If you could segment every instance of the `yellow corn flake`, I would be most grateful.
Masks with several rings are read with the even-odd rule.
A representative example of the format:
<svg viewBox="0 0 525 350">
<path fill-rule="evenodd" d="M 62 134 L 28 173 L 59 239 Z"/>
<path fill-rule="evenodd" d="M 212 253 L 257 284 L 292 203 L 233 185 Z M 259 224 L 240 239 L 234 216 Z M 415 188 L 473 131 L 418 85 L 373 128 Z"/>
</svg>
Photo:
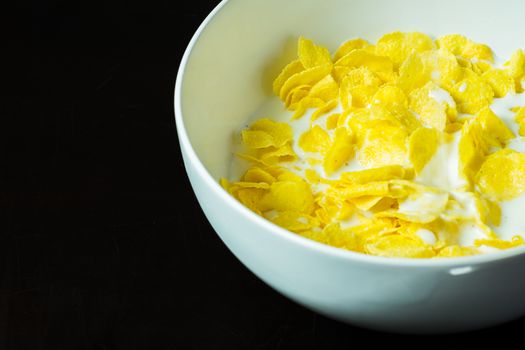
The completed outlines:
<svg viewBox="0 0 525 350">
<path fill-rule="evenodd" d="M 520 93 L 525 92 L 525 52 L 521 49 L 513 53 L 511 57 L 510 61 L 505 64 L 509 70 L 509 74 L 511 75 L 515 82 L 515 88 L 516 92 Z"/>
<path fill-rule="evenodd" d="M 347 121 L 350 114 L 354 112 L 355 109 L 350 109 L 352 110 L 345 110 L 340 113 L 337 113 L 337 123 L 335 126 L 335 127 L 339 127 L 348 126 L 348 125 Z M 328 123 L 327 126 L 328 128 Z"/>
<path fill-rule="evenodd" d="M 310 94 L 311 86 L 307 85 L 300 85 L 295 87 L 290 91 L 286 97 L 285 104 L 286 108 L 287 106 L 289 110 L 294 110 L 300 101 Z"/>
<path fill-rule="evenodd" d="M 352 232 L 356 233 L 360 240 L 360 249 L 364 250 L 366 248 L 364 246 L 366 243 L 383 236 L 389 235 L 397 232 L 398 228 L 398 220 L 389 218 L 381 218 L 373 217 L 371 218 L 362 218 L 359 225 L 351 227 Z"/>
<path fill-rule="evenodd" d="M 323 163 L 323 167 L 326 174 L 330 175 L 338 169 L 350 159 L 354 154 L 354 148 L 353 137 L 352 133 L 349 129 L 342 127 L 335 129 L 335 134 L 334 139 L 330 147 L 326 153 L 325 158 Z"/>
<path fill-rule="evenodd" d="M 404 165 L 407 161 L 407 144 L 408 136 L 407 132 L 404 128 L 392 125 L 390 122 L 379 120 L 372 124 L 374 126 L 366 130 L 364 141 L 358 153 L 358 159 L 362 166 L 369 168 L 378 167 L 389 165 Z"/>
<path fill-rule="evenodd" d="M 288 64 L 274 81 L 273 84 L 273 90 L 275 94 L 279 96 L 281 89 L 287 80 L 294 75 L 303 71 L 304 67 L 299 59 L 297 59 Z"/>
<path fill-rule="evenodd" d="M 315 152 L 324 153 L 330 145 L 330 137 L 326 131 L 318 125 L 314 125 L 311 129 L 301 135 L 299 139 L 298 144 L 305 152 Z"/>
<path fill-rule="evenodd" d="M 351 70 L 356 68 L 353 68 L 345 66 L 334 66 L 332 70 L 331 75 L 338 84 L 341 84 L 342 81 Z"/>
<path fill-rule="evenodd" d="M 418 233 L 418 231 L 422 230 L 426 230 L 430 232 L 435 235 L 436 234 L 427 228 L 427 227 L 428 226 L 423 224 L 399 220 L 399 226 L 395 233 L 397 233 L 403 236 L 414 239 L 421 239 L 421 238 Z"/>
<path fill-rule="evenodd" d="M 513 53 L 510 59 L 505 65 L 508 67 L 509 73 L 514 79 L 518 80 L 525 76 L 525 53 L 521 48 Z"/>
<path fill-rule="evenodd" d="M 506 241 L 501 239 L 478 239 L 473 242 L 476 247 L 485 246 L 491 247 L 503 250 L 512 248 L 520 246 L 525 244 L 523 237 L 519 236 L 514 236 L 510 241 Z"/>
<path fill-rule="evenodd" d="M 409 139 L 409 159 L 413 166 L 416 174 L 421 172 L 425 166 L 432 158 L 438 149 L 440 142 L 440 133 L 435 129 L 431 129 L 422 127 L 412 133 Z"/>
<path fill-rule="evenodd" d="M 337 107 L 338 103 L 338 100 L 334 99 L 329 101 L 328 101 L 316 110 L 311 116 L 311 121 L 315 121 L 316 120 L 323 115 L 328 113 Z"/>
<path fill-rule="evenodd" d="M 261 182 L 246 182 L 240 181 L 242 182 L 236 182 L 232 185 L 241 188 L 252 188 L 265 189 L 269 189 L 270 187 L 271 186 L 267 183 Z"/>
<path fill-rule="evenodd" d="M 461 56 L 469 40 L 465 36 L 457 34 L 452 34 L 450 35 L 446 35 L 439 38 L 436 41 L 440 49 L 445 49 L 449 51 L 456 56 Z"/>
<path fill-rule="evenodd" d="M 381 201 L 382 197 L 370 196 L 362 196 L 364 197 L 354 198 L 349 201 L 357 208 L 362 211 L 369 211 Z"/>
<path fill-rule="evenodd" d="M 357 108 L 349 113 L 347 120 L 347 125 L 351 128 L 353 132 L 356 137 L 356 143 L 359 148 L 363 145 L 366 140 L 367 136 L 367 132 L 371 129 L 378 120 L 384 120 L 380 118 L 377 118 L 375 114 L 370 112 L 372 111 L 368 108 Z M 389 118 L 385 120 L 390 122 Z"/>
<path fill-rule="evenodd" d="M 306 69 L 305 70 L 295 74 L 288 78 L 281 88 L 279 94 L 281 100 L 285 101 L 289 93 L 296 87 L 303 85 L 313 86 L 314 85 L 325 77 L 331 72 L 332 66 L 328 64 L 318 66 Z"/>
<path fill-rule="evenodd" d="M 311 190 L 308 184 L 302 180 L 301 182 L 295 181 L 277 181 L 272 184 L 269 191 L 261 200 L 263 206 L 281 212 L 295 212 L 303 214 L 312 214 L 314 207 L 314 202 Z"/>
<path fill-rule="evenodd" d="M 425 244 L 421 239 L 411 238 L 396 234 L 394 235 L 389 235 L 377 238 L 372 240 L 365 245 L 365 251 L 369 254 L 378 256 L 389 257 L 414 258 L 431 258 L 435 256 L 435 253 L 431 246 Z"/>
<path fill-rule="evenodd" d="M 240 202 L 251 210 L 260 215 L 262 215 L 262 212 L 267 210 L 268 208 L 262 204 L 263 199 L 267 194 L 268 190 L 264 189 L 250 188 L 243 188 L 236 191 L 235 196 Z"/>
<path fill-rule="evenodd" d="M 369 182 L 361 184 L 342 184 L 338 187 L 332 187 L 327 190 L 327 196 L 331 198 L 340 198 L 343 200 L 352 200 L 352 199 L 366 196 L 385 197 L 399 199 L 406 198 L 410 195 L 416 192 L 432 192 L 433 189 L 406 180 L 392 179 L 394 180 Z"/>
<path fill-rule="evenodd" d="M 412 181 L 404 180 L 389 180 L 390 186 L 390 190 L 393 198 L 405 198 L 416 193 L 442 194 L 444 192 L 436 188 L 417 183 Z"/>
<path fill-rule="evenodd" d="M 504 70 L 498 69 L 490 69 L 481 76 L 483 80 L 491 86 L 494 92 L 494 97 L 500 98 L 506 96 L 510 92 L 515 92 L 515 84 L 514 80 L 511 75 Z"/>
<path fill-rule="evenodd" d="M 344 56 L 355 50 L 359 49 L 363 49 L 370 46 L 370 43 L 369 43 L 365 40 L 358 38 L 356 39 L 352 39 L 345 42 L 338 48 L 334 55 L 333 59 L 334 63 Z"/>
<path fill-rule="evenodd" d="M 290 106 L 290 110 L 294 110 L 295 112 L 292 117 L 292 120 L 298 119 L 302 117 L 306 112 L 308 109 L 313 108 L 320 108 L 324 106 L 325 106 L 326 102 L 319 98 L 311 97 L 305 97 L 296 104 L 294 104 Z"/>
<path fill-rule="evenodd" d="M 468 256 L 476 255 L 480 253 L 481 252 L 477 249 L 470 247 L 463 247 L 456 245 L 450 245 L 440 250 L 436 257 L 437 258 L 450 258 Z"/>
<path fill-rule="evenodd" d="M 308 157 L 310 158 L 306 158 L 306 162 L 311 166 L 314 167 L 318 165 L 322 164 L 322 160 L 314 158 Z"/>
<path fill-rule="evenodd" d="M 525 120 L 525 106 L 523 107 L 518 108 L 514 111 L 516 111 L 515 120 L 518 124 L 521 123 L 523 123 Z"/>
<path fill-rule="evenodd" d="M 348 71 L 345 78 L 347 79 L 349 85 L 353 87 L 363 85 L 367 85 L 372 86 L 379 87 L 382 83 L 381 79 L 371 70 L 365 66 L 362 66 L 357 68 L 353 68 Z"/>
<path fill-rule="evenodd" d="M 461 67 L 463 73 L 467 72 L 473 74 L 477 74 L 474 70 L 474 66 L 471 60 L 465 58 L 460 56 L 457 56 L 456 58 L 460 67 Z"/>
<path fill-rule="evenodd" d="M 332 130 L 336 128 L 338 125 L 341 114 L 339 113 L 336 113 L 329 115 L 326 121 L 326 127 L 328 130 Z"/>
<path fill-rule="evenodd" d="M 376 46 L 376 51 L 378 55 L 389 57 L 397 69 L 412 53 L 420 53 L 431 50 L 435 48 L 433 41 L 430 37 L 422 33 L 414 32 L 409 33 L 395 32 L 393 33 L 387 34 L 380 38 Z"/>
<path fill-rule="evenodd" d="M 484 136 L 486 141 L 492 146 L 503 147 L 507 142 L 515 137 L 514 133 L 509 129 L 506 125 L 491 109 L 487 107 L 480 111 L 477 118 L 484 132 Z"/>
<path fill-rule="evenodd" d="M 258 131 L 267 133 L 271 138 L 272 142 L 271 146 L 276 147 L 280 147 L 291 141 L 293 138 L 293 134 L 291 126 L 289 124 L 280 122 L 276 122 L 266 118 L 262 118 L 251 124 L 250 131 Z"/>
<path fill-rule="evenodd" d="M 379 105 L 388 110 L 392 110 L 396 108 L 401 107 L 408 108 L 408 101 L 407 97 L 402 89 L 394 85 L 383 85 L 376 93 L 373 98 L 373 104 Z"/>
<path fill-rule="evenodd" d="M 259 159 L 254 155 L 253 154 L 235 153 L 235 156 L 240 159 L 251 163 L 257 164 L 258 166 L 265 167 L 273 166 L 272 164 L 265 162 Z"/>
<path fill-rule="evenodd" d="M 330 53 L 328 49 L 324 47 L 317 45 L 310 40 L 305 38 L 301 37 L 298 44 L 298 57 L 302 64 L 306 69 L 326 65 L 330 65 L 332 62 Z"/>
<path fill-rule="evenodd" d="M 366 107 L 372 103 L 373 97 L 376 93 L 378 89 L 377 87 L 369 85 L 361 85 L 351 88 L 352 100 L 353 106 L 358 108 L 362 107 Z"/>
<path fill-rule="evenodd" d="M 403 106 L 397 105 L 393 105 L 388 112 L 390 115 L 392 117 L 387 119 L 392 121 L 395 120 L 397 124 L 406 129 L 410 133 L 422 126 L 421 122 L 418 119 L 416 115 L 412 111 L 407 108 Z M 374 115 L 377 110 L 376 106 L 371 106 L 371 111 L 372 109 Z"/>
<path fill-rule="evenodd" d="M 280 181 L 294 181 L 299 183 L 303 183 L 304 181 L 302 177 L 290 171 L 283 171 L 277 176 L 277 180 Z"/>
<path fill-rule="evenodd" d="M 494 95 L 494 92 L 491 86 L 476 75 L 473 72 L 469 77 L 457 83 L 452 89 L 451 93 L 457 103 L 457 107 L 459 112 L 470 114 L 475 114 L 492 103 Z"/>
<path fill-rule="evenodd" d="M 458 80 L 461 74 L 461 70 L 457 58 L 451 53 L 446 50 L 441 49 L 436 51 L 428 51 L 421 54 L 420 57 L 425 69 L 425 75 L 430 76 L 432 81 L 441 87 L 449 90 Z"/>
<path fill-rule="evenodd" d="M 309 94 L 310 97 L 319 98 L 327 102 L 334 99 L 338 97 L 339 91 L 339 86 L 331 75 L 328 75 L 313 86 L 310 91 Z"/>
<path fill-rule="evenodd" d="M 323 229 L 323 233 L 327 240 L 328 244 L 337 247 L 349 250 L 359 250 L 359 240 L 356 234 L 355 234 L 349 229 L 345 230 L 341 229 L 340 224 L 330 224 Z"/>
<path fill-rule="evenodd" d="M 519 196 L 525 192 L 525 154 L 509 149 L 503 149 L 492 154 L 485 159 L 476 177 L 476 181 L 480 190 L 492 200 L 501 201 L 510 200 Z"/>
<path fill-rule="evenodd" d="M 459 162 L 459 173 L 472 185 L 476 174 L 483 162 L 485 156 L 488 152 L 488 146 L 483 136 L 483 132 L 480 124 L 476 120 L 472 120 L 465 123 L 461 131 L 461 137 L 458 144 Z"/>
<path fill-rule="evenodd" d="M 390 183 L 387 181 L 378 181 L 376 182 L 370 182 L 363 184 L 352 184 L 337 188 L 332 187 L 327 190 L 327 196 L 334 198 L 339 198 L 343 200 L 351 200 L 353 199 L 367 196 L 368 197 L 385 197 L 391 195 L 389 192 L 390 190 Z"/>
<path fill-rule="evenodd" d="M 356 208 L 348 202 L 340 202 L 339 205 L 338 209 L 339 209 L 337 212 L 333 217 L 334 220 L 349 220 L 352 216 L 356 214 Z"/>
<path fill-rule="evenodd" d="M 449 51 L 453 54 L 457 56 L 461 56 L 467 59 L 471 59 L 475 58 L 481 60 L 493 61 L 493 54 L 491 49 L 487 46 L 483 44 L 476 43 L 470 40 L 464 36 L 457 34 L 452 34 L 450 35 L 446 35 L 439 38 L 436 41 L 439 47 L 445 49 Z"/>
<path fill-rule="evenodd" d="M 398 209 L 389 210 L 381 212 L 375 215 L 382 217 L 394 217 L 405 221 L 424 224 L 436 220 L 443 211 L 444 211 L 449 199 L 449 196 L 446 192 L 433 189 L 429 189 L 422 191 L 417 191 L 411 194 L 405 199 L 400 202 Z"/>
<path fill-rule="evenodd" d="M 350 172 L 346 172 L 342 173 L 340 178 L 342 182 L 345 182 L 351 184 L 362 184 L 370 182 L 385 181 L 395 179 L 406 179 L 412 177 L 412 172 L 398 165 L 390 165 L 381 167 L 356 171 Z"/>
<path fill-rule="evenodd" d="M 306 110 L 312 108 L 319 108 L 323 106 L 326 102 L 320 98 L 307 96 L 302 99 L 297 103 L 296 104 L 292 104 L 289 109 L 291 110 L 295 110 L 296 111 L 302 108 Z M 295 119 L 297 118 L 293 118 L 291 119 Z"/>
<path fill-rule="evenodd" d="M 242 178 L 243 181 L 248 182 L 263 183 L 270 184 L 276 181 L 276 178 L 269 172 L 268 171 L 258 167 L 252 167 L 246 171 Z"/>
<path fill-rule="evenodd" d="M 306 214 L 302 213 L 289 211 L 280 212 L 274 217 L 270 219 L 273 223 L 286 229 L 290 231 L 298 233 L 303 231 L 310 230 L 320 225 L 319 221 L 315 218 Z"/>
<path fill-rule="evenodd" d="M 305 177 L 308 182 L 315 184 L 319 183 L 321 178 L 320 179 L 320 175 L 315 170 L 311 169 L 306 169 L 305 172 Z"/>
<path fill-rule="evenodd" d="M 484 215 L 483 222 L 490 225 L 499 226 L 501 223 L 501 218 L 502 214 L 500 206 L 495 202 L 484 198 L 479 200 L 483 206 L 482 210 L 478 209 L 478 212 L 482 212 L 483 209 Z"/>
<path fill-rule="evenodd" d="M 343 109 L 348 110 L 353 105 L 356 107 L 364 107 L 371 103 L 376 92 L 377 92 L 378 88 L 382 82 L 371 70 L 366 67 L 360 67 L 349 70 L 341 83 L 340 97 Z"/>
<path fill-rule="evenodd" d="M 353 207 L 348 203 L 327 197 L 324 197 L 317 200 L 316 203 L 320 208 L 315 211 L 316 217 L 324 224 L 330 224 L 334 220 L 347 220 L 355 211 Z"/>
<path fill-rule="evenodd" d="M 250 148 L 255 149 L 267 148 L 273 145 L 273 138 L 267 133 L 263 131 L 249 130 L 243 130 L 241 134 L 244 144 Z"/>
<path fill-rule="evenodd" d="M 468 59 L 474 59 L 485 60 L 490 62 L 494 62 L 493 54 L 492 50 L 487 45 L 483 44 L 475 43 L 469 40 L 463 52 L 462 51 L 462 55 Z"/>
<path fill-rule="evenodd" d="M 420 56 L 416 54 L 412 54 L 402 64 L 399 69 L 399 75 L 397 83 L 406 93 L 410 93 L 413 90 L 419 88 L 423 86 L 430 80 L 431 76 L 431 72 L 425 69 L 425 66 Z"/>
<path fill-rule="evenodd" d="M 266 148 L 258 151 L 258 157 L 263 164 L 274 164 L 280 162 L 289 162 L 294 161 L 297 157 L 293 149 L 289 143 L 284 146 L 279 148 L 271 147 Z"/>
<path fill-rule="evenodd" d="M 341 66 L 353 68 L 365 67 L 376 74 L 381 79 L 386 82 L 391 81 L 395 78 L 393 65 L 391 60 L 387 57 L 379 56 L 362 49 L 358 49 L 352 51 L 335 62 L 335 66 Z"/>
<path fill-rule="evenodd" d="M 436 129 L 440 131 L 444 131 L 447 125 L 447 121 L 455 119 L 457 112 L 455 104 L 452 98 L 448 92 L 436 86 L 433 82 L 429 82 L 422 88 L 414 90 L 410 95 L 410 108 L 418 114 L 420 120 L 424 126 Z"/>
<path fill-rule="evenodd" d="M 365 123 L 367 128 L 371 127 L 375 127 L 376 123 L 382 122 L 389 123 L 391 126 L 403 128 L 404 125 L 390 110 L 378 103 L 373 103 L 366 109 L 369 114 L 366 115 L 368 119 L 360 121 Z M 393 104 L 388 107 L 392 110 L 398 105 Z M 350 120 L 349 124 L 352 124 L 353 120 Z"/>
<path fill-rule="evenodd" d="M 353 216 L 356 212 L 356 210 L 354 206 L 347 202 L 340 202 L 338 206 L 338 210 L 333 217 L 333 220 L 349 220 L 351 216 Z"/>
<path fill-rule="evenodd" d="M 383 197 L 372 207 L 368 210 L 372 213 L 377 213 L 393 209 L 398 205 L 398 203 L 397 199 L 387 197 Z"/>
<path fill-rule="evenodd" d="M 349 82 L 348 78 L 344 78 L 341 84 L 339 92 L 339 96 L 341 103 L 342 109 L 345 111 L 349 110 L 352 106 L 353 102 L 352 87 Z"/>
<path fill-rule="evenodd" d="M 376 45 L 370 44 L 370 45 L 363 48 L 363 50 L 364 50 L 370 53 L 375 54 L 376 52 Z"/>
<path fill-rule="evenodd" d="M 492 64 L 486 61 L 474 61 L 472 64 L 472 68 L 471 68 L 476 74 L 481 75 L 482 75 L 490 70 L 494 69 L 493 68 Z"/>
</svg>

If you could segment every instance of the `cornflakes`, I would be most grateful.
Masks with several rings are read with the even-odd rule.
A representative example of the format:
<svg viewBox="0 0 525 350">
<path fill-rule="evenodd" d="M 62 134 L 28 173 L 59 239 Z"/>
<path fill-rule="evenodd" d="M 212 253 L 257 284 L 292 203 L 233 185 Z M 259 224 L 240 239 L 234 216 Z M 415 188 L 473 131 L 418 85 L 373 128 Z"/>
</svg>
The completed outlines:
<svg viewBox="0 0 525 350">
<path fill-rule="evenodd" d="M 460 56 L 464 58 L 469 59 L 475 58 L 481 60 L 493 61 L 493 57 L 492 50 L 487 46 L 483 44 L 476 43 L 470 40 L 464 36 L 456 34 L 452 34 L 450 35 L 446 35 L 439 38 L 436 41 L 439 47 L 445 49 L 449 51 L 456 56 Z"/>
<path fill-rule="evenodd" d="M 344 127 L 340 127 L 335 130 L 335 134 L 334 139 L 331 145 L 326 152 L 324 161 L 323 165 L 324 169 L 327 174 L 331 174 L 338 169 L 354 155 L 354 151 L 353 136 L 350 130 Z"/>
<path fill-rule="evenodd" d="M 321 46 L 316 45 L 310 40 L 300 37 L 298 45 L 298 53 L 299 59 L 305 69 L 319 67 L 317 66 L 331 65 L 332 62 L 331 57 L 329 50 Z"/>
<path fill-rule="evenodd" d="M 412 133 L 409 139 L 409 159 L 413 166 L 416 173 L 421 172 L 427 163 L 432 159 L 438 148 L 440 141 L 440 134 L 436 129 L 421 127 Z"/>
<path fill-rule="evenodd" d="M 440 131 L 444 131 L 447 125 L 448 119 L 453 120 L 457 114 L 455 103 L 453 101 L 448 92 L 440 88 L 431 81 L 424 86 L 418 89 L 413 90 L 410 95 L 410 108 L 419 115 L 419 119 L 423 125 L 430 128 L 434 128 Z M 445 96 L 444 98 L 439 98 L 440 95 Z"/>
<path fill-rule="evenodd" d="M 413 53 L 420 53 L 434 49 L 435 47 L 433 40 L 428 36 L 422 33 L 415 32 L 411 33 L 394 32 L 394 33 L 387 34 L 380 38 L 376 46 L 376 51 L 378 55 L 389 57 L 397 68 Z"/>
<path fill-rule="evenodd" d="M 525 192 L 525 154 L 509 149 L 504 149 L 492 154 L 485 159 L 476 177 L 476 181 L 481 191 L 490 198 L 497 201 L 504 201 L 509 200 L 521 195 Z"/>
<path fill-rule="evenodd" d="M 493 64 L 493 53 L 489 47 L 458 34 L 445 35 L 435 40 L 423 33 L 394 32 L 385 35 L 374 44 L 360 38 L 345 41 L 332 56 L 327 48 L 301 36 L 298 42 L 297 59 L 286 65 L 273 83 L 273 90 L 284 105 L 288 120 L 279 122 L 266 117 L 255 121 L 240 133 L 242 151 L 237 153 L 245 172 L 233 181 L 221 179 L 221 186 L 248 208 L 279 226 L 303 237 L 339 248 L 382 257 L 417 258 L 449 258 L 480 254 L 488 250 L 502 250 L 524 245 L 525 232 L 500 235 L 500 228 L 507 218 L 507 203 L 525 196 L 525 153 L 518 151 L 525 134 L 525 106 L 515 103 L 504 103 L 506 110 L 493 108 L 493 101 L 522 94 L 525 86 L 525 53 L 518 49 L 502 68 Z"/>
</svg>

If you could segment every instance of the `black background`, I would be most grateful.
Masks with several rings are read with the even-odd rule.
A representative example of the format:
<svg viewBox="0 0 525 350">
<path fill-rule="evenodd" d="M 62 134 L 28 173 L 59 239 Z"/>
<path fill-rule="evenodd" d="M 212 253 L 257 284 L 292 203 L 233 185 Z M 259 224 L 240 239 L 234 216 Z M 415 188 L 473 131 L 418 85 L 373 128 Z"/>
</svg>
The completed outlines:
<svg viewBox="0 0 525 350">
<path fill-rule="evenodd" d="M 161 2 L 37 2 L 24 8 L 25 17 L 31 18 L 28 35 L 9 43 L 4 49 L 16 53 L 22 68 L 16 71 L 27 83 L 14 84 L 5 95 L 9 100 L 3 116 L 21 131 L 1 139 L 6 152 L 1 173 L 7 184 L 2 201 L 2 230 L 0 241 L 0 349 L 349 349 L 355 346 L 372 346 L 386 339 L 390 346 L 424 346 L 432 344 L 448 347 L 467 345 L 474 339 L 504 337 L 506 343 L 519 338 L 525 329 L 525 319 L 480 332 L 435 338 L 382 334 L 345 325 L 315 314 L 286 299 L 261 282 L 237 261 L 213 232 L 195 200 L 182 164 L 175 128 L 172 102 L 176 74 L 183 51 L 197 27 L 218 1 L 194 1 L 183 4 L 168 0 Z"/>
</svg>

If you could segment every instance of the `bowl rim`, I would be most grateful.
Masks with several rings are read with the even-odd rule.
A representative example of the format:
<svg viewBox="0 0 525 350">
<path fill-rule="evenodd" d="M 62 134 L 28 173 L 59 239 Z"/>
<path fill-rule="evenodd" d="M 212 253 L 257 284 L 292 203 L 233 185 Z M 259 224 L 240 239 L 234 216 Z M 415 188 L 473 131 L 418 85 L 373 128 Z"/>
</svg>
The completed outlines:
<svg viewBox="0 0 525 350">
<path fill-rule="evenodd" d="M 390 267 L 437 268 L 452 268 L 460 266 L 470 266 L 502 261 L 517 257 L 525 253 L 525 245 L 501 251 L 470 256 L 436 259 L 416 259 L 374 256 L 330 246 L 298 235 L 281 227 L 258 215 L 243 205 L 233 197 L 213 178 L 199 158 L 191 143 L 185 127 L 181 106 L 182 102 L 182 88 L 186 67 L 194 47 L 204 30 L 213 20 L 219 12 L 224 9 L 232 0 L 222 0 L 207 16 L 199 26 L 186 48 L 177 72 L 174 94 L 174 107 L 176 127 L 181 151 L 186 152 L 188 160 L 195 168 L 197 173 L 214 193 L 221 198 L 238 214 L 260 226 L 270 234 L 319 254 L 325 254 L 333 257 L 352 262 Z"/>
</svg>

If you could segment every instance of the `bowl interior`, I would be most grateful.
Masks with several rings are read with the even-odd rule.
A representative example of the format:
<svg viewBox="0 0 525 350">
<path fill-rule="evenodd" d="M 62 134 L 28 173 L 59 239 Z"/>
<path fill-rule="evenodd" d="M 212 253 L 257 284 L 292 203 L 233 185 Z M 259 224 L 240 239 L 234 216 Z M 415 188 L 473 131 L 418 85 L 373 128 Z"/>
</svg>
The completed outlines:
<svg viewBox="0 0 525 350">
<path fill-rule="evenodd" d="M 351 0 L 249 0 L 231 0 L 224 3 L 202 29 L 182 67 L 181 96 L 180 101 L 184 124 L 190 141 L 200 160 L 215 179 L 227 175 L 232 152 L 232 138 L 235 133 L 271 94 L 271 83 L 284 65 L 296 56 L 296 39 L 302 35 L 326 46 L 333 51 L 345 40 L 355 37 L 362 37 L 371 41 L 377 40 L 382 34 L 394 31 L 420 31 L 435 36 L 450 33 L 460 33 L 492 47 L 496 53 L 505 58 L 516 48 L 525 48 L 525 39 L 522 22 L 525 11 L 525 2 L 518 0 L 483 1 L 475 0 Z"/>
</svg>

